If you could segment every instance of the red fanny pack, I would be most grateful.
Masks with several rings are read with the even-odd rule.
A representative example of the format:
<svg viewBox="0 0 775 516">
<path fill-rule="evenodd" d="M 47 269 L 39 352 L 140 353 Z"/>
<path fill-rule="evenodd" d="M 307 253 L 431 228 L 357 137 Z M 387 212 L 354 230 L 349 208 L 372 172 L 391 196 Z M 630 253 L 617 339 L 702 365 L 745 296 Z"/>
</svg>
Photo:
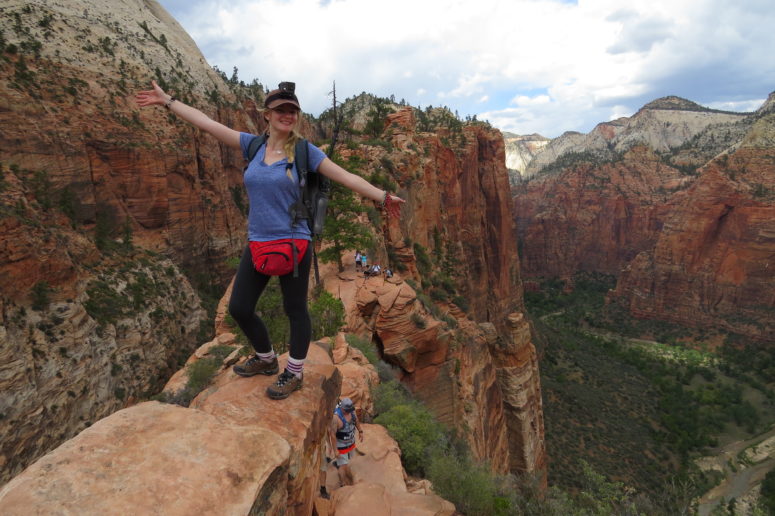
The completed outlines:
<svg viewBox="0 0 775 516">
<path fill-rule="evenodd" d="M 250 241 L 249 246 L 255 268 L 258 272 L 266 275 L 279 276 L 288 274 L 294 271 L 297 264 L 301 262 L 306 252 L 309 242 L 308 240 L 298 239 L 282 239 L 273 241 L 261 242 Z"/>
</svg>

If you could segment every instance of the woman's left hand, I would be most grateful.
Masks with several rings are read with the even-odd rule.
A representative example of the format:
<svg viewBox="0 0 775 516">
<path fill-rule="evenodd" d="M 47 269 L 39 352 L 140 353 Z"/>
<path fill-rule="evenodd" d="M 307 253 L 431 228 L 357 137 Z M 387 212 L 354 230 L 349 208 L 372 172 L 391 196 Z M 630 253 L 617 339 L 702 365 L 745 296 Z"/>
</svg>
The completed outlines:
<svg viewBox="0 0 775 516">
<path fill-rule="evenodd" d="M 386 212 L 389 217 L 400 217 L 401 204 L 404 204 L 406 201 L 399 197 L 391 194 L 388 194 L 385 199 L 384 206 Z"/>
<path fill-rule="evenodd" d="M 153 89 L 149 90 L 140 91 L 136 93 L 135 98 L 138 105 L 142 107 L 153 105 L 164 105 L 169 101 L 170 97 L 158 85 L 154 79 L 151 84 Z"/>
</svg>

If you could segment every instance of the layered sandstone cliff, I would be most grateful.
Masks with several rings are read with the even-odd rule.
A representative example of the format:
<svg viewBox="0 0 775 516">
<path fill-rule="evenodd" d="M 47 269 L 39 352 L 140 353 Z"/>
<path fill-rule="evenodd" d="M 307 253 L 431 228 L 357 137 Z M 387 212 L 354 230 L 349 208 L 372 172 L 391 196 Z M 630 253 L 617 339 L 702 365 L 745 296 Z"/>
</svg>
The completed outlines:
<svg viewBox="0 0 775 516">
<path fill-rule="evenodd" d="M 520 180 L 529 177 L 526 172 L 529 163 L 534 159 L 536 155 L 542 151 L 551 140 L 538 134 L 526 135 L 520 135 L 504 132 L 503 134 L 505 146 L 506 166 L 509 172 L 510 183 L 513 185 L 519 184 Z"/>
<path fill-rule="evenodd" d="M 255 128 L 251 114 L 237 116 L 238 101 L 253 106 L 245 95 L 237 96 L 219 74 L 212 70 L 182 28 L 155 1 L 126 1 L 6 2 L 0 14 L 3 54 L 0 63 L 0 203 L 0 341 L 1 366 L 0 429 L 3 435 L 0 482 L 7 480 L 29 462 L 132 399 L 153 394 L 195 345 L 204 313 L 199 296 L 206 287 L 223 283 L 230 273 L 224 261 L 242 244 L 244 223 L 237 199 L 241 158 L 166 115 L 162 109 L 138 110 L 131 97 L 155 77 L 170 91 L 236 128 Z"/>
<path fill-rule="evenodd" d="M 340 150 L 345 157 L 357 156 L 368 166 L 390 167 L 407 201 L 400 220 L 388 219 L 383 226 L 383 249 L 369 259 L 375 263 L 389 263 L 398 272 L 395 280 L 367 279 L 354 275 L 350 260 L 345 272 L 326 282 L 327 288 L 343 301 L 348 313 L 348 329 L 376 341 L 385 359 L 400 368 L 403 382 L 445 423 L 463 430 L 477 458 L 488 460 L 497 471 L 530 472 L 542 476 L 546 468 L 539 378 L 534 346 L 528 335 L 515 338 L 511 320 L 524 310 L 513 222 L 510 218 L 507 171 L 504 166 L 504 147 L 500 134 L 481 124 L 471 124 L 457 129 L 437 128 L 435 132 L 421 131 L 412 108 L 400 108 L 386 118 L 384 134 L 393 147 L 363 145 Z"/>
<path fill-rule="evenodd" d="M 569 279 L 579 271 L 601 272 L 620 277 L 616 297 L 625 301 L 633 315 L 674 321 L 682 324 L 711 326 L 766 340 L 772 339 L 772 285 L 768 269 L 773 260 L 772 221 L 772 158 L 771 99 L 754 115 L 722 113 L 704 109 L 678 98 L 670 97 L 645 105 L 633 118 L 600 125 L 589 135 L 579 135 L 556 161 L 544 165 L 544 171 L 514 190 L 523 273 L 532 277 L 557 277 Z M 567 138 L 541 152 L 541 160 L 573 139 Z"/>
<path fill-rule="evenodd" d="M 676 195 L 669 203 L 669 212 L 655 245 L 639 254 L 625 269 L 618 283 L 615 296 L 622 298 L 635 316 L 663 319 L 698 327 L 718 327 L 759 340 L 775 342 L 775 274 L 771 271 L 775 264 L 775 114 L 762 109 L 748 132 L 733 152 L 719 156 L 704 167 L 700 176 L 689 189 Z"/>
<path fill-rule="evenodd" d="M 653 246 L 662 227 L 668 209 L 666 203 L 675 192 L 687 188 L 693 178 L 666 164 L 648 147 L 636 147 L 625 154 L 621 160 L 613 163 L 580 163 L 562 170 L 556 174 L 536 176 L 527 183 L 516 188 L 514 201 L 518 230 L 522 271 L 526 276 L 571 278 L 577 271 L 594 271 L 617 275 L 620 269 L 640 252 Z"/>
<path fill-rule="evenodd" d="M 528 164 L 525 175 L 532 176 L 547 168 L 555 170 L 562 157 L 572 158 L 579 154 L 599 160 L 613 160 L 635 146 L 646 146 L 657 152 L 667 152 L 683 145 L 710 128 L 723 126 L 718 135 L 729 132 L 736 123 L 745 120 L 747 114 L 718 111 L 705 108 L 688 100 L 673 96 L 658 99 L 644 106 L 635 115 L 599 124 L 588 134 L 569 132 L 553 140 Z"/>
</svg>

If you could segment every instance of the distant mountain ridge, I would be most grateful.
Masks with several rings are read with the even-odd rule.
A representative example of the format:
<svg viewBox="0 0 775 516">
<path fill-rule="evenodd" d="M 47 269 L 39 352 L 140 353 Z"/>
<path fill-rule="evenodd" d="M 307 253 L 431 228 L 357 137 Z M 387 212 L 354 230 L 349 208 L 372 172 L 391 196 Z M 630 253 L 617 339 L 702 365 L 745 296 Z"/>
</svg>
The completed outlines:
<svg viewBox="0 0 775 516">
<path fill-rule="evenodd" d="M 601 123 L 587 134 L 568 132 L 550 141 L 543 151 L 534 158 L 527 166 L 524 175 L 529 177 L 539 174 L 563 156 L 569 154 L 588 153 L 603 161 L 610 161 L 635 146 L 645 145 L 658 152 L 665 152 L 683 145 L 702 132 L 714 126 L 720 131 L 726 131 L 729 125 L 745 120 L 751 114 L 720 111 L 703 107 L 691 101 L 675 96 L 667 96 L 650 102 L 642 107 L 635 115 Z"/>
</svg>

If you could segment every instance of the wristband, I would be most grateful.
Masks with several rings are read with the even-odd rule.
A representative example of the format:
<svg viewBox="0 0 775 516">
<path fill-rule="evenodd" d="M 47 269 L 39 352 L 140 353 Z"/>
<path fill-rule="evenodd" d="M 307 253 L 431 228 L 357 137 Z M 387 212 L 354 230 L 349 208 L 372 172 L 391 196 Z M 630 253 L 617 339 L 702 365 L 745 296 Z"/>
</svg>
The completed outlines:
<svg viewBox="0 0 775 516">
<path fill-rule="evenodd" d="M 172 103 L 176 101 L 177 100 L 173 95 L 164 105 L 164 107 L 169 110 Z"/>
</svg>

